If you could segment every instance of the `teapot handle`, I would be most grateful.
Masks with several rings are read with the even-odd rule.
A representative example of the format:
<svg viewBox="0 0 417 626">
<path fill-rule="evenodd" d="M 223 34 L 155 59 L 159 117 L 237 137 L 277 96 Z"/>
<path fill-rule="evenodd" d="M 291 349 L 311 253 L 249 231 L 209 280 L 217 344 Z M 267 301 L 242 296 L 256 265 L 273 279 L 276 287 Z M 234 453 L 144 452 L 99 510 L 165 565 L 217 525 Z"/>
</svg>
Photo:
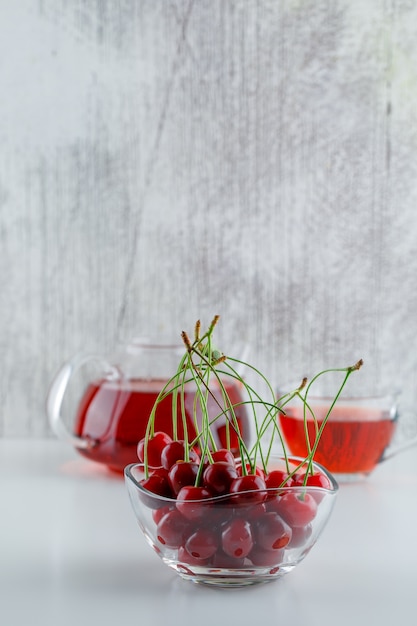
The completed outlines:
<svg viewBox="0 0 417 626">
<path fill-rule="evenodd" d="M 47 395 L 46 404 L 46 411 L 50 425 L 55 434 L 62 440 L 67 442 L 80 449 L 88 449 L 93 447 L 97 444 L 93 439 L 81 437 L 74 434 L 69 431 L 63 418 L 61 412 L 64 396 L 71 378 L 77 369 L 89 362 L 94 361 L 98 362 L 103 368 L 108 378 L 119 378 L 119 373 L 116 367 L 112 366 L 101 357 L 93 354 L 78 354 L 62 366 L 56 375 L 52 382 Z"/>
</svg>

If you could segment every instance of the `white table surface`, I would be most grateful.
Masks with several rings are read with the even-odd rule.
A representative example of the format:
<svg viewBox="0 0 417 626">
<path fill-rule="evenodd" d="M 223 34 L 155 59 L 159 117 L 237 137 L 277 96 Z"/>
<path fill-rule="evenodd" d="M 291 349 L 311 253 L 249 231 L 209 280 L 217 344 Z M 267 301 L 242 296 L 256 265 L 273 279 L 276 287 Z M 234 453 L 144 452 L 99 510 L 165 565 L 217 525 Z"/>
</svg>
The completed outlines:
<svg viewBox="0 0 417 626">
<path fill-rule="evenodd" d="M 0 624 L 7 626 L 123 625 L 128 624 L 163 626 L 180 624 L 258 626 L 262 623 L 313 626 L 413 623 L 417 596 L 417 448 L 411 449 L 379 466 L 366 483 L 341 485 L 333 514 L 319 541 L 304 561 L 284 578 L 267 584 L 232 590 L 209 588 L 185 581 L 163 564 L 141 536 L 132 512 L 123 480 L 80 456 L 66 444 L 53 440 L 24 440 L 0 439 Z"/>
</svg>

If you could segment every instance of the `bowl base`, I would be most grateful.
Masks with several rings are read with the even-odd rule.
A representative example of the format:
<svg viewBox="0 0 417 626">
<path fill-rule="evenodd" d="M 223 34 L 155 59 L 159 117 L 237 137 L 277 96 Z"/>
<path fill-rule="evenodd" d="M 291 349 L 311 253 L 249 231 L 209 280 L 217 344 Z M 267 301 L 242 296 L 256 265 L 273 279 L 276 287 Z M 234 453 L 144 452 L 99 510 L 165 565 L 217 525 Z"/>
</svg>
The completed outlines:
<svg viewBox="0 0 417 626">
<path fill-rule="evenodd" d="M 208 568 L 203 571 L 203 568 L 196 568 L 196 572 L 181 564 L 177 564 L 174 568 L 183 579 L 199 584 L 225 588 L 236 588 L 269 583 L 277 580 L 293 569 L 293 565 L 290 566 L 286 565 L 269 569 L 265 568 L 234 570 L 219 568 L 214 569 Z"/>
</svg>

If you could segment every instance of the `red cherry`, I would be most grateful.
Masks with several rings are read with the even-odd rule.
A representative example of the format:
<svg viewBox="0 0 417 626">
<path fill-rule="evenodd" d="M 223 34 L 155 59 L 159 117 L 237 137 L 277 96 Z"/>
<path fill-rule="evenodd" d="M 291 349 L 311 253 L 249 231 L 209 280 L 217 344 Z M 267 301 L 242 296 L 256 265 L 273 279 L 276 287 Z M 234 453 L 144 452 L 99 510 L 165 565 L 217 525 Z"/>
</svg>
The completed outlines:
<svg viewBox="0 0 417 626">
<path fill-rule="evenodd" d="M 256 474 L 252 474 L 244 476 L 240 476 L 232 481 L 229 490 L 233 497 L 232 499 L 234 503 L 244 503 L 252 502 L 250 503 L 262 502 L 266 499 L 267 495 L 265 482 L 263 478 Z"/>
<path fill-rule="evenodd" d="M 253 547 L 253 540 L 251 524 L 246 520 L 242 518 L 234 518 L 228 522 L 223 526 L 221 539 L 223 551 L 230 556 L 238 558 L 243 558 L 247 556 Z"/>
<path fill-rule="evenodd" d="M 207 559 L 215 554 L 219 546 L 219 538 L 213 531 L 207 528 L 199 528 L 187 538 L 184 546 L 186 550 L 193 558 L 200 559 Z"/>
<path fill-rule="evenodd" d="M 155 494 L 155 496 L 161 496 L 165 498 L 169 498 L 172 497 L 171 489 L 167 479 L 161 476 L 152 473 L 148 478 L 142 480 L 140 483 L 144 490 L 151 493 L 147 496 L 146 493 L 141 492 L 141 497 L 144 502 L 149 508 L 154 509 L 160 508 L 166 506 L 166 501 L 158 499 L 157 497 L 154 497 L 150 494 Z"/>
<path fill-rule="evenodd" d="M 292 536 L 292 529 L 282 519 L 277 513 L 269 512 L 257 521 L 256 529 L 257 545 L 266 550 L 280 550 L 289 544 Z"/>
<path fill-rule="evenodd" d="M 311 494 L 296 489 L 293 491 L 289 491 L 275 500 L 274 508 L 288 524 L 292 527 L 306 526 L 308 524 L 315 518 L 317 511 L 317 502 Z"/>
<path fill-rule="evenodd" d="M 156 431 L 153 436 L 149 438 L 146 447 L 146 438 L 141 439 L 138 444 L 137 449 L 138 458 L 141 462 L 145 462 L 145 446 L 147 449 L 147 462 L 149 467 L 157 467 L 161 466 L 161 455 L 163 448 L 171 442 L 172 442 L 172 438 L 167 434 L 161 431 Z"/>
<path fill-rule="evenodd" d="M 326 489 L 332 490 L 332 484 L 329 478 L 324 474 L 319 472 L 313 473 L 315 474 L 308 473 L 307 479 L 305 478 L 306 472 L 297 473 L 295 477 L 295 484 L 300 485 L 306 485 L 310 486 L 319 487 Z"/>
<path fill-rule="evenodd" d="M 217 527 L 225 522 L 229 520 L 236 515 L 236 510 L 232 502 L 226 497 L 222 502 L 213 502 L 213 505 L 209 504 L 205 504 L 204 517 L 203 521 L 205 527 L 213 528 Z"/>
<path fill-rule="evenodd" d="M 263 478 L 264 478 L 264 474 L 263 470 L 259 467 L 255 467 L 255 474 Z M 237 466 L 238 475 L 241 476 L 243 475 L 243 468 L 242 463 L 238 463 Z M 249 475 L 253 474 L 253 472 L 250 464 L 246 462 L 246 473 Z"/>
<path fill-rule="evenodd" d="M 312 475 L 309 473 L 306 479 L 306 472 L 302 472 L 304 473 L 297 474 L 297 480 L 296 484 L 301 485 L 305 484 L 309 487 L 318 487 L 324 489 L 332 490 L 333 488 L 332 484 L 329 478 L 324 474 L 317 472 Z M 311 490 L 311 494 L 319 505 L 320 501 L 321 502 L 324 497 L 324 492 L 317 490 Z"/>
<path fill-rule="evenodd" d="M 285 553 L 285 549 L 269 550 L 265 550 L 256 545 L 255 545 L 249 555 L 249 557 L 253 564 L 257 566 L 270 567 L 278 567 L 282 563 Z"/>
<path fill-rule="evenodd" d="M 229 449 L 225 448 L 221 448 L 217 450 L 212 452 L 211 455 L 214 462 L 218 462 L 219 461 L 228 463 L 232 465 L 235 465 L 235 458 L 233 454 Z"/>
<path fill-rule="evenodd" d="M 160 523 L 159 522 L 166 513 L 174 509 L 175 507 L 175 503 L 172 505 L 167 505 L 162 507 L 158 509 L 154 509 L 152 512 L 152 518 L 155 523 L 156 524 Z"/>
<path fill-rule="evenodd" d="M 172 465 L 168 473 L 168 480 L 174 494 L 177 495 L 183 486 L 192 485 L 194 484 L 200 466 L 194 462 L 183 462 L 179 461 L 173 465 Z"/>
<path fill-rule="evenodd" d="M 244 566 L 245 558 L 243 557 L 234 557 L 226 553 L 219 549 L 213 556 L 210 562 L 211 568 L 225 568 L 232 569 L 241 568 Z"/>
<path fill-rule="evenodd" d="M 289 476 L 289 474 L 284 470 L 271 470 L 265 477 L 265 484 L 268 489 L 274 488 L 285 487 L 290 487 L 294 482 L 293 478 Z"/>
<path fill-rule="evenodd" d="M 311 537 L 312 533 L 312 527 L 310 523 L 305 526 L 295 527 L 292 528 L 292 537 L 290 542 L 287 547 L 290 548 L 297 548 L 305 546 L 309 541 Z"/>
<path fill-rule="evenodd" d="M 168 471 L 164 468 L 160 467 L 156 467 L 158 468 L 153 469 L 150 475 L 154 476 L 158 476 L 162 478 L 169 483 L 168 475 Z"/>
<path fill-rule="evenodd" d="M 184 441 L 180 440 L 175 440 L 167 444 L 163 449 L 161 453 L 161 464 L 164 468 L 168 470 L 178 461 L 185 461 L 186 455 L 186 445 Z M 198 454 L 194 450 L 190 450 L 188 456 L 189 456 L 189 460 L 198 463 L 200 460 Z"/>
<path fill-rule="evenodd" d="M 235 513 L 239 516 L 245 517 L 248 521 L 252 522 L 257 520 L 264 516 L 267 510 L 265 503 L 262 502 L 258 503 L 250 503 L 248 506 L 237 508 Z"/>
<path fill-rule="evenodd" d="M 203 485 L 209 489 L 214 495 L 222 495 L 228 493 L 232 481 L 237 478 L 237 471 L 235 466 L 223 461 L 219 461 L 212 464 L 209 464 L 204 471 L 203 476 Z"/>
<path fill-rule="evenodd" d="M 176 506 L 183 516 L 191 520 L 197 520 L 202 518 L 205 516 L 210 505 L 208 503 L 204 503 L 204 500 L 212 497 L 212 493 L 206 488 L 202 486 L 184 486 L 177 495 Z"/>
<path fill-rule="evenodd" d="M 178 560 L 180 563 L 184 563 L 188 565 L 195 565 L 199 566 L 208 564 L 210 559 L 201 559 L 191 556 L 184 546 L 180 546 L 178 550 Z"/>
<path fill-rule="evenodd" d="M 172 548 L 177 548 L 183 543 L 184 535 L 188 525 L 188 521 L 175 509 L 167 512 L 160 520 L 157 526 L 156 533 L 158 541 L 165 546 Z"/>
</svg>

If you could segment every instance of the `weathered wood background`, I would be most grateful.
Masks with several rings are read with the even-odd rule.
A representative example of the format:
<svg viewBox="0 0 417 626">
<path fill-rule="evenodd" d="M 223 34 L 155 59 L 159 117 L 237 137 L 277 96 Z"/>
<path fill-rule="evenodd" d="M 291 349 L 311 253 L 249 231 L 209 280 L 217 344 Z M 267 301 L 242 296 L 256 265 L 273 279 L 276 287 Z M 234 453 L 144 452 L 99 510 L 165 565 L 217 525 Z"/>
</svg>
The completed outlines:
<svg viewBox="0 0 417 626">
<path fill-rule="evenodd" d="M 323 366 L 344 366 L 364 357 L 363 380 L 378 381 L 386 388 L 401 386 L 408 403 L 415 403 L 417 386 L 417 3 L 412 0 L 37 0 L 0 1 L 0 135 L 1 285 L 0 338 L 1 361 L 0 436 L 50 435 L 44 407 L 47 388 L 60 363 L 84 348 L 107 353 L 121 340 L 139 334 L 179 335 L 182 329 L 191 330 L 197 317 L 207 324 L 216 313 L 222 316 L 218 337 L 229 345 L 241 336 L 250 343 L 254 362 L 276 383 L 314 371 Z"/>
</svg>

